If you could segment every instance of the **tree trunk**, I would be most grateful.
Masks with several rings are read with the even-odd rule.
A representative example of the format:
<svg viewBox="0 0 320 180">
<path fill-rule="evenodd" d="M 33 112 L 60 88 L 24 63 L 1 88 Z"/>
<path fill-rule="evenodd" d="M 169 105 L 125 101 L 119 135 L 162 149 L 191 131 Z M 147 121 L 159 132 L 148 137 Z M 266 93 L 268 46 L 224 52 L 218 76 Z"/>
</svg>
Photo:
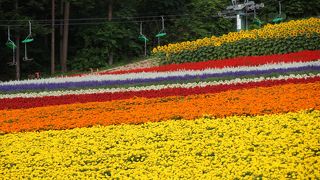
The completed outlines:
<svg viewBox="0 0 320 180">
<path fill-rule="evenodd" d="M 113 10 L 113 0 L 110 0 L 108 6 L 108 21 L 111 21 L 112 20 Z M 112 49 L 109 53 L 109 55 L 108 64 L 111 65 L 113 64 L 113 54 Z"/>
<path fill-rule="evenodd" d="M 18 32 L 16 39 L 16 47 L 17 45 L 16 50 L 16 80 L 20 80 L 20 75 L 21 77 L 20 72 L 20 35 Z"/>
<path fill-rule="evenodd" d="M 111 65 L 113 64 L 113 52 L 110 52 L 109 55 L 108 64 Z"/>
<path fill-rule="evenodd" d="M 108 6 L 108 21 L 111 21 L 112 20 L 113 10 L 113 0 L 110 0 Z"/>
<path fill-rule="evenodd" d="M 52 9 L 51 13 L 52 19 L 52 24 L 51 41 L 51 74 L 52 76 L 55 72 L 55 0 L 52 0 Z"/>
<path fill-rule="evenodd" d="M 67 1 L 66 3 L 65 1 L 64 14 L 64 22 L 63 39 L 63 43 L 62 62 L 61 67 L 62 72 L 67 72 L 67 63 L 68 45 L 68 40 L 69 22 L 70 4 L 71 3 Z"/>
<path fill-rule="evenodd" d="M 15 59 L 16 63 L 16 67 L 15 65 L 16 71 L 16 80 L 20 80 L 20 75 L 21 77 L 20 72 L 20 35 L 18 31 L 16 31 L 17 35 L 16 36 L 16 57 L 15 55 L 16 61 Z M 15 5 L 16 12 L 18 9 L 18 5 L 19 7 L 18 0 L 16 0 Z"/>
<path fill-rule="evenodd" d="M 62 64 L 63 54 L 62 56 L 63 52 L 62 54 L 63 50 L 62 51 L 63 47 L 63 21 L 59 21 L 59 25 L 60 23 L 59 28 L 59 53 L 60 65 Z M 63 16 L 64 6 L 64 0 L 61 0 L 60 3 L 60 20 Z"/>
</svg>

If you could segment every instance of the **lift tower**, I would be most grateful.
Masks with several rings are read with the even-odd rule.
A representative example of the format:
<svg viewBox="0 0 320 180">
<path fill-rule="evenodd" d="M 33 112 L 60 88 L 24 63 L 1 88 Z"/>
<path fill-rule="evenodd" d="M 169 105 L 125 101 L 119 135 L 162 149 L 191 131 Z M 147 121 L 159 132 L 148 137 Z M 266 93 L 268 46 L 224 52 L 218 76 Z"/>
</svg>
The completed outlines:
<svg viewBox="0 0 320 180">
<path fill-rule="evenodd" d="M 237 31 L 243 30 L 246 24 L 247 23 L 246 18 L 248 15 L 252 15 L 256 16 L 256 10 L 260 9 L 264 7 L 264 5 L 263 3 L 257 4 L 253 1 L 245 0 L 244 1 L 242 4 L 240 1 L 241 0 L 230 0 L 232 1 L 232 5 L 231 6 L 227 6 L 226 10 L 219 12 L 219 16 L 221 16 L 225 18 L 236 18 L 237 27 Z"/>
</svg>

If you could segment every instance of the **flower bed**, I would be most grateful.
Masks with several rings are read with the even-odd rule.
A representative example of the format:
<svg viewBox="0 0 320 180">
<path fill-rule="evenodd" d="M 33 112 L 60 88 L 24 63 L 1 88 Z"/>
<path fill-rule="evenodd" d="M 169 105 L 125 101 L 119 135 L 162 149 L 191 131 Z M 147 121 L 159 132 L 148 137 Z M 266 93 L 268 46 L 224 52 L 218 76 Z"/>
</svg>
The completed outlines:
<svg viewBox="0 0 320 180">
<path fill-rule="evenodd" d="M 161 72 L 166 71 L 189 70 L 200 70 L 210 68 L 238 67 L 239 66 L 256 66 L 266 64 L 284 63 L 297 62 L 306 62 L 314 60 L 320 59 L 320 50 L 310 51 L 306 50 L 302 51 L 293 53 L 283 54 L 268 55 L 262 56 L 250 56 L 233 58 L 220 60 L 210 60 L 203 62 L 198 62 L 178 64 L 172 64 L 155 67 L 147 68 L 142 68 L 130 70 L 115 71 L 98 73 L 99 74 L 124 74 L 128 73 L 147 72 Z"/>
<path fill-rule="evenodd" d="M 316 179 L 320 177 L 319 150 L 318 141 L 319 137 L 320 93 L 320 68 L 319 51 L 306 51 L 292 54 L 258 57 L 249 57 L 207 62 L 165 66 L 155 68 L 116 72 L 111 74 L 98 74 L 85 76 L 4 82 L 0 82 L 0 179 L 35 179 L 39 178 L 74 179 L 155 179 L 224 179 L 260 179 L 307 178 Z"/>
<path fill-rule="evenodd" d="M 298 72 L 297 70 L 296 74 L 289 74 L 283 73 L 283 75 L 275 74 L 269 74 L 271 75 L 257 77 L 253 76 L 246 76 L 241 78 L 227 77 L 224 79 L 209 78 L 205 79 L 207 81 L 199 81 L 200 77 L 192 81 L 186 81 L 183 83 L 177 80 L 177 83 L 166 82 L 161 84 L 151 84 L 147 83 L 136 86 L 110 87 L 90 89 L 69 90 L 47 91 L 31 91 L 24 93 L 0 94 L 0 101 L 4 102 L 3 104 L 8 106 L 6 99 L 23 98 L 28 98 L 47 97 L 52 96 L 57 97 L 67 95 L 78 95 L 79 98 L 81 95 L 94 94 L 104 94 L 109 96 L 110 98 L 114 93 L 129 92 L 134 96 L 138 96 L 135 92 L 143 91 L 146 93 L 159 90 L 179 88 L 185 91 L 191 88 L 213 86 L 224 86 L 229 87 L 230 91 L 232 89 L 232 85 L 239 88 L 238 89 L 251 87 L 244 84 L 250 83 L 249 84 L 261 87 L 262 86 L 276 85 L 288 83 L 296 83 L 305 82 L 308 78 L 308 82 L 317 81 L 320 75 L 320 73 L 315 71 L 313 73 L 309 72 L 308 74 Z M 217 91 L 208 91 L 208 93 L 214 93 Z"/>
<path fill-rule="evenodd" d="M 24 94 L 14 94 L 10 96 L 14 98 L 0 98 L 0 109 L 17 109 L 38 107 L 68 104 L 94 102 L 102 102 L 115 100 L 128 99 L 136 97 L 155 98 L 173 96 L 187 96 L 195 94 L 217 93 L 230 90 L 245 89 L 260 87 L 267 87 L 285 84 L 294 84 L 312 82 L 320 82 L 320 74 L 315 75 L 294 75 L 275 78 L 260 78 L 239 80 L 239 79 L 227 81 L 209 82 L 205 82 L 182 84 L 174 84 L 163 86 L 162 85 L 136 88 L 120 89 L 109 89 L 112 92 L 103 89 L 99 91 L 88 91 L 88 94 L 81 90 L 74 94 L 70 90 L 70 94 L 64 95 L 59 90 L 57 93 L 49 91 L 46 96 L 40 97 L 31 97 L 33 96 L 39 96 L 39 92 Z M 22 96 L 24 97 L 14 97 L 18 95 Z M 30 98 L 25 96 L 31 96 Z"/>
<path fill-rule="evenodd" d="M 167 64 L 188 62 L 205 61 L 209 59 L 221 59 L 242 56 L 253 56 L 257 55 L 280 54 L 305 50 L 312 50 L 319 49 L 320 45 L 320 18 L 308 18 L 310 19 L 292 21 L 284 23 L 272 25 L 269 24 L 258 30 L 234 32 L 218 37 L 205 38 L 190 42 L 190 41 L 162 46 L 155 48 L 152 52 L 161 58 L 162 63 Z M 286 48 L 289 43 L 290 47 Z"/>
<path fill-rule="evenodd" d="M 231 76 L 234 77 L 239 77 L 249 75 L 255 76 L 268 74 L 301 71 L 303 72 L 308 71 L 320 71 L 320 60 L 316 61 L 306 62 L 280 63 L 272 64 L 266 64 L 258 66 L 227 67 L 218 69 L 211 69 L 211 68 L 200 70 L 183 70 L 164 72 L 146 72 L 125 74 L 113 75 L 102 75 L 57 79 L 44 79 L 21 82 L 11 82 L 0 84 L 0 92 L 40 90 L 74 89 L 81 88 L 87 88 L 108 86 L 141 84 L 148 83 L 160 83 L 166 81 L 182 81 L 197 79 L 205 80 L 208 78 L 219 78 Z"/>
<path fill-rule="evenodd" d="M 244 115 L 242 114 L 252 115 L 291 112 L 312 108 L 316 109 L 320 109 L 319 99 L 313 97 L 320 97 L 320 82 L 303 84 L 290 84 L 268 87 L 259 87 L 251 89 L 245 89 L 229 91 L 213 94 L 190 95 L 186 97 L 180 96 L 176 96 L 161 98 L 154 98 L 150 99 L 142 98 L 134 98 L 123 100 L 100 102 L 96 102 L 81 104 L 76 104 L 42 107 L 28 109 L 4 110 L 0 110 L 0 131 L 7 132 L 32 131 L 38 130 L 61 129 L 66 129 L 80 127 L 89 127 L 95 125 L 106 125 L 127 123 L 132 124 L 162 121 L 175 118 L 182 119 L 192 119 L 200 117 L 204 114 L 209 114 L 216 117 L 223 117 L 233 115 Z M 45 101 L 38 101 L 39 104 L 46 103 Z M 184 91 L 179 91 L 182 95 Z M 197 92 L 196 88 L 192 91 Z"/>
<path fill-rule="evenodd" d="M 317 141 L 319 137 L 319 121 L 320 111 L 302 111 L 295 113 L 249 117 L 230 117 L 223 119 L 202 118 L 191 121 L 182 120 L 157 123 L 149 123 L 141 125 L 127 125 L 85 128 L 79 128 L 71 130 L 9 134 L 0 136 L 0 176 L 4 179 L 26 179 L 32 177 L 48 179 L 54 178 L 59 179 L 102 179 L 106 178 L 155 179 L 240 179 L 244 178 L 273 179 L 292 178 L 302 179 L 306 178 L 315 179 L 320 177 L 319 145 Z"/>
<path fill-rule="evenodd" d="M 200 39 L 193 41 L 188 41 L 174 44 L 170 44 L 156 47 L 153 51 L 155 53 L 163 52 L 164 53 L 175 53 L 180 52 L 184 50 L 195 50 L 201 47 L 210 46 L 220 46 L 225 43 L 229 43 L 239 41 L 243 39 L 252 39 L 254 40 L 259 38 L 266 39 L 272 39 L 292 37 L 296 37 L 300 35 L 311 34 L 316 33 L 320 34 L 319 28 L 320 24 L 320 18 L 310 18 L 303 20 L 294 20 L 284 23 L 271 25 L 269 24 L 260 29 L 257 29 L 249 31 L 231 32 L 220 37 L 213 36 L 210 38 L 206 38 Z"/>
</svg>

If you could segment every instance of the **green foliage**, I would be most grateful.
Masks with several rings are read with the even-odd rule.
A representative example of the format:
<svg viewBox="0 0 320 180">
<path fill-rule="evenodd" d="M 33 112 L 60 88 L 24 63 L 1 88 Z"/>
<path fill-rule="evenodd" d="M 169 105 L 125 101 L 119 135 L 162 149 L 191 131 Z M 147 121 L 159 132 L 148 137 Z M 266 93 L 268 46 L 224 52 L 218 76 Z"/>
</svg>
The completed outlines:
<svg viewBox="0 0 320 180">
<path fill-rule="evenodd" d="M 202 47 L 194 51 L 189 51 L 185 50 L 179 53 L 173 54 L 169 56 L 165 56 L 165 54 L 157 54 L 161 59 L 161 63 L 165 64 L 191 62 L 205 61 L 208 60 L 223 59 L 241 56 L 257 56 L 261 55 L 282 54 L 304 50 L 315 50 L 320 48 L 320 37 L 317 33 L 309 37 L 307 36 L 301 36 L 284 38 L 274 39 L 260 39 L 256 40 L 248 39 L 243 39 L 239 41 L 231 43 L 225 43 L 220 46 L 215 47 L 211 46 Z"/>
<path fill-rule="evenodd" d="M 288 19 L 307 18 L 307 17 L 318 16 L 320 15 L 320 4 L 318 0 L 310 0 L 306 1 L 300 0 L 284 0 L 286 1 L 281 0 L 282 12 L 282 16 L 287 18 Z M 279 15 L 279 9 L 278 0 L 261 0 L 255 2 L 261 2 L 265 4 L 265 7 L 260 11 L 258 15 L 260 16 L 263 21 L 267 22 L 271 22 L 275 17 Z"/>
<path fill-rule="evenodd" d="M 201 0 L 192 0 L 184 6 L 186 14 L 183 15 L 178 19 L 171 22 L 169 18 L 170 27 L 168 28 L 172 31 L 169 31 L 170 42 L 176 42 L 188 40 L 194 40 L 200 38 L 207 37 L 205 36 L 220 35 L 228 32 L 233 29 L 233 24 L 232 20 L 228 19 L 218 18 L 216 16 L 218 12 L 224 10 L 226 6 L 227 6 L 229 2 L 222 0 L 211 1 Z"/>
<path fill-rule="evenodd" d="M 73 62 L 71 65 L 72 69 L 81 70 L 87 70 L 90 68 L 97 68 L 107 66 L 107 53 L 104 53 L 106 52 L 101 50 L 103 49 L 97 48 L 92 48 L 88 49 L 84 49 L 80 50 L 80 51 L 77 58 L 73 60 Z"/>
<path fill-rule="evenodd" d="M 136 35 L 133 30 L 129 27 L 122 24 L 109 22 L 95 27 L 91 27 L 86 29 L 82 31 L 80 36 L 83 38 L 80 42 L 83 41 L 84 47 L 80 51 L 75 57 L 71 65 L 72 69 L 81 70 L 85 70 L 89 68 L 106 67 L 108 61 L 108 57 L 111 52 L 114 56 L 114 60 L 118 61 L 127 57 L 131 54 L 137 55 L 141 49 L 141 46 L 137 42 Z"/>
</svg>

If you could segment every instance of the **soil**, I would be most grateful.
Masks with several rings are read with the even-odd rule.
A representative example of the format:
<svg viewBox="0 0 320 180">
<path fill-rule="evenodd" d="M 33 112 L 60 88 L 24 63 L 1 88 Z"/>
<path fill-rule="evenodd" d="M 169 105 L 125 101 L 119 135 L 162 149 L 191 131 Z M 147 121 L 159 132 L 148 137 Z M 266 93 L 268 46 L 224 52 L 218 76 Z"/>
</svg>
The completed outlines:
<svg viewBox="0 0 320 180">
<path fill-rule="evenodd" d="M 135 69 L 146 68 L 150 67 L 159 66 L 159 61 L 158 63 L 157 59 L 148 59 L 144 60 L 137 62 L 132 63 L 122 66 L 117 67 L 110 69 L 102 71 L 99 72 L 110 72 L 122 70 L 128 70 Z"/>
</svg>

